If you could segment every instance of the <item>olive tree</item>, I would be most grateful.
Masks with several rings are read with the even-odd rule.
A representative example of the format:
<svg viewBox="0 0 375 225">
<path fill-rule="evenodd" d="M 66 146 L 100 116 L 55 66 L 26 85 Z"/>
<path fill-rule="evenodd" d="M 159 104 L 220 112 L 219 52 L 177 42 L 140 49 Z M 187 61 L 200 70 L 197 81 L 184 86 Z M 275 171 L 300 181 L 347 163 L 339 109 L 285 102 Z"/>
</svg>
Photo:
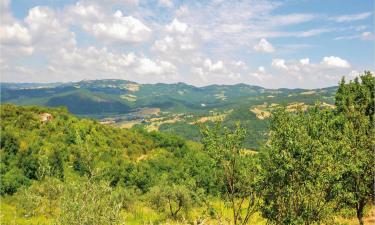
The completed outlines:
<svg viewBox="0 0 375 225">
<path fill-rule="evenodd" d="M 167 212 L 174 219 L 178 218 L 179 213 L 184 212 L 187 214 L 192 205 L 192 194 L 190 190 L 186 187 L 184 185 L 180 185 L 172 184 L 173 185 L 154 186 L 150 191 L 147 197 L 152 207 L 160 212 Z"/>
</svg>

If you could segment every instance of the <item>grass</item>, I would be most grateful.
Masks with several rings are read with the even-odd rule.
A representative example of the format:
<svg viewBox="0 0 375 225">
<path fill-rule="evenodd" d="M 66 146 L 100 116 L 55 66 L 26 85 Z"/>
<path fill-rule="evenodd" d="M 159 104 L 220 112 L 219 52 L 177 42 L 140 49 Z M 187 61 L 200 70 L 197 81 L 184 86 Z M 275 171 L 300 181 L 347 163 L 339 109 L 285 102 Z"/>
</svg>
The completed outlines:
<svg viewBox="0 0 375 225">
<path fill-rule="evenodd" d="M 46 225 L 53 224 L 53 219 L 47 217 L 43 215 L 39 215 L 31 217 L 27 217 L 23 216 L 17 208 L 17 207 L 11 204 L 10 205 L 11 199 L 12 198 L 1 198 L 0 207 L 0 224 L 5 225 Z"/>
<path fill-rule="evenodd" d="M 340 216 L 335 218 L 335 222 L 339 223 L 337 224 L 348 225 L 358 225 L 358 221 L 355 215 L 354 211 L 349 215 L 351 216 Z M 365 210 L 364 224 L 367 225 L 371 225 L 375 224 L 375 205 L 371 205 L 373 206 L 367 206 Z"/>
<path fill-rule="evenodd" d="M 232 214 L 231 209 L 227 207 L 223 201 L 218 199 L 210 199 L 210 206 L 212 210 L 206 210 L 208 209 L 205 205 L 193 207 L 187 214 L 181 214 L 178 220 L 171 219 L 166 212 L 159 212 L 147 206 L 147 203 L 141 201 L 137 201 L 126 210 L 121 210 L 121 216 L 125 224 L 133 225 L 144 224 L 176 225 L 193 224 L 218 224 L 229 225 L 231 220 Z M 56 218 L 54 218 L 39 214 L 29 217 L 24 216 L 15 204 L 15 199 L 11 196 L 1 197 L 0 208 L 0 224 L 5 225 L 45 225 L 54 224 Z M 341 216 L 335 218 L 335 224 L 340 225 L 357 225 L 358 223 L 357 219 L 350 213 L 350 215 L 345 217 Z M 369 206 L 366 210 L 366 215 L 364 219 L 366 225 L 374 224 L 375 220 L 375 206 Z M 255 225 L 264 225 L 268 222 L 257 211 L 250 219 L 248 224 Z"/>
</svg>

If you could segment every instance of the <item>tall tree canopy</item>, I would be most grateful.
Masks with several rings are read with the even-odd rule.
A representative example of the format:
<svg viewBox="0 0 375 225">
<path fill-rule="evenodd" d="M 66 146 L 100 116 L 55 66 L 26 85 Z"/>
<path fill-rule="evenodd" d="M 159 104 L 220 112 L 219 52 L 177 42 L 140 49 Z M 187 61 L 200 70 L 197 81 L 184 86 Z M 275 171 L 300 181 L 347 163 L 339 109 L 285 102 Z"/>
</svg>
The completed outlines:
<svg viewBox="0 0 375 225">
<path fill-rule="evenodd" d="M 296 113 L 290 113 L 283 109 L 274 113 L 271 120 L 270 135 L 268 142 L 261 151 L 261 175 L 260 190 L 263 202 L 261 209 L 263 215 L 270 222 L 274 224 L 308 224 L 321 223 L 331 219 L 332 213 L 336 206 L 335 198 L 339 189 L 338 178 L 342 168 L 337 161 L 339 150 L 345 147 L 345 143 L 336 137 L 336 131 L 342 122 L 336 120 L 333 112 L 328 110 L 322 110 L 317 106 L 307 112 L 300 111 Z"/>
<path fill-rule="evenodd" d="M 375 154 L 374 150 L 375 142 L 374 118 L 375 106 L 374 90 L 375 80 L 373 74 L 367 71 L 360 78 L 356 78 L 348 83 L 345 82 L 344 77 L 341 81 L 336 95 L 336 105 L 338 114 L 344 118 L 346 123 L 343 132 L 346 137 L 347 143 L 349 147 L 348 151 L 344 153 L 345 170 L 342 179 L 344 191 L 343 199 L 346 204 L 356 209 L 357 217 L 361 225 L 363 224 L 363 216 L 364 208 L 374 197 L 374 182 L 375 168 L 374 164 L 375 160 Z"/>
</svg>

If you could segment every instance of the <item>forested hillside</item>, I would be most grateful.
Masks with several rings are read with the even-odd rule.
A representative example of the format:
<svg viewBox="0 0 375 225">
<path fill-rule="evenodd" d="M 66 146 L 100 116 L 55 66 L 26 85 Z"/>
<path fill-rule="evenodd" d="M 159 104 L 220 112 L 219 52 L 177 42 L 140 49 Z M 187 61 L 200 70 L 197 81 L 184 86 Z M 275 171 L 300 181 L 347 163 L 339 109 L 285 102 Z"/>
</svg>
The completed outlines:
<svg viewBox="0 0 375 225">
<path fill-rule="evenodd" d="M 14 198 L 3 200 L 3 207 L 8 210 L 15 206 L 20 218 L 32 216 L 38 218 L 37 221 L 49 221 L 59 213 L 43 204 L 47 201 L 52 204 L 57 204 L 55 199 L 48 199 L 47 192 L 56 192 L 62 196 L 49 196 L 53 198 L 77 198 L 73 196 L 65 196 L 64 188 L 92 188 L 97 189 L 101 201 L 111 198 L 116 194 L 116 204 L 124 204 L 123 207 L 140 207 L 133 198 L 147 194 L 170 185 L 186 197 L 189 204 L 198 203 L 203 204 L 200 199 L 204 193 L 211 193 L 215 195 L 223 188 L 216 179 L 208 174 L 213 165 L 197 143 L 188 143 L 183 139 L 170 135 L 154 132 L 148 133 L 142 130 L 134 131 L 103 125 L 91 120 L 79 119 L 69 114 L 63 109 L 58 109 L 38 107 L 23 107 L 11 105 L 1 105 L 1 192 L 2 196 L 15 194 Z M 47 121 L 42 121 L 44 113 L 52 115 Z M 160 219 L 165 217 L 157 216 L 157 211 L 152 211 L 153 216 Z M 114 191 L 106 194 L 105 189 Z M 65 199 L 68 203 L 73 199 Z M 133 220 L 137 221 L 136 214 Z M 24 224 L 29 224 L 26 219 Z M 147 217 L 141 219 L 147 221 Z M 34 201 L 38 199 L 42 202 Z"/>
<path fill-rule="evenodd" d="M 256 123 L 249 124 L 217 122 L 199 125 L 200 142 L 188 141 L 178 136 L 140 128 L 126 129 L 105 125 L 91 119 L 78 118 L 63 108 L 53 108 L 37 106 L 18 106 L 10 104 L 1 104 L 1 145 L 0 158 L 1 224 L 186 224 L 369 224 L 373 223 L 374 145 L 374 76 L 367 72 L 363 76 L 347 83 L 342 79 L 335 98 L 335 107 L 326 107 L 322 102 L 308 108 L 298 107 L 294 110 L 285 106 L 275 107 L 269 117 L 269 134 L 258 152 L 245 149 L 246 135 L 258 128 Z M 241 120 L 242 113 L 226 117 L 230 121 Z"/>
</svg>

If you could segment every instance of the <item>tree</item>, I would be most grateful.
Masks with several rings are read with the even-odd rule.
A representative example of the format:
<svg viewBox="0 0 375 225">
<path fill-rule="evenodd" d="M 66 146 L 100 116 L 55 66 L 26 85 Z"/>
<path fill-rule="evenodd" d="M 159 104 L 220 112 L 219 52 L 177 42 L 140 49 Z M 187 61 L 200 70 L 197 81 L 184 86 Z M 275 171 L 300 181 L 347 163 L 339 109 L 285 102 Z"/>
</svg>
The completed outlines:
<svg viewBox="0 0 375 225">
<path fill-rule="evenodd" d="M 233 214 L 233 224 L 247 224 L 252 214 L 255 213 L 257 201 L 255 188 L 257 169 L 255 161 L 255 156 L 247 153 L 242 147 L 245 135 L 245 130 L 240 127 L 240 124 L 237 124 L 235 129 L 231 130 L 226 127 L 222 127 L 218 122 L 215 127 L 211 128 L 206 126 L 202 128 L 201 132 L 203 137 L 202 142 L 204 146 L 204 149 L 214 161 L 216 165 L 213 176 L 219 176 L 225 185 L 224 190 L 224 194 L 231 207 Z"/>
<path fill-rule="evenodd" d="M 321 109 L 317 106 L 307 112 L 299 111 L 296 113 L 288 113 L 285 108 L 273 113 L 271 118 L 269 140 L 261 151 L 261 178 L 259 191 L 263 202 L 261 209 L 262 214 L 270 223 L 277 224 L 306 224 L 321 223 L 330 220 L 334 211 L 338 205 L 336 200 L 340 186 L 338 182 L 338 179 L 343 168 L 340 162 L 337 161 L 339 151 L 345 147 L 346 143 L 336 134 L 336 130 L 340 128 L 342 122 L 336 118 L 332 111 Z"/>
<path fill-rule="evenodd" d="M 375 82 L 374 76 L 370 72 L 366 72 L 360 77 L 361 81 L 359 81 L 358 77 L 348 83 L 345 82 L 344 77 L 341 81 L 336 95 L 336 105 L 338 114 L 345 118 L 346 123 L 342 133 L 346 136 L 349 148 L 348 151 L 344 152 L 343 156 L 345 164 L 345 170 L 342 177 L 342 185 L 344 189 L 343 199 L 345 204 L 351 207 L 355 208 L 359 224 L 363 225 L 363 215 L 366 204 L 374 198 L 374 190 L 373 192 L 375 169 L 374 164 L 375 158 L 374 149 L 375 143 L 374 122 L 375 100 L 374 96 L 375 92 L 374 88 Z"/>
<path fill-rule="evenodd" d="M 191 192 L 186 186 L 173 184 L 171 185 L 155 186 L 151 189 L 148 197 L 150 202 L 151 206 L 161 212 L 168 212 L 173 219 L 177 219 L 178 215 L 181 211 L 185 211 L 186 214 L 190 208 L 192 204 Z"/>
</svg>

